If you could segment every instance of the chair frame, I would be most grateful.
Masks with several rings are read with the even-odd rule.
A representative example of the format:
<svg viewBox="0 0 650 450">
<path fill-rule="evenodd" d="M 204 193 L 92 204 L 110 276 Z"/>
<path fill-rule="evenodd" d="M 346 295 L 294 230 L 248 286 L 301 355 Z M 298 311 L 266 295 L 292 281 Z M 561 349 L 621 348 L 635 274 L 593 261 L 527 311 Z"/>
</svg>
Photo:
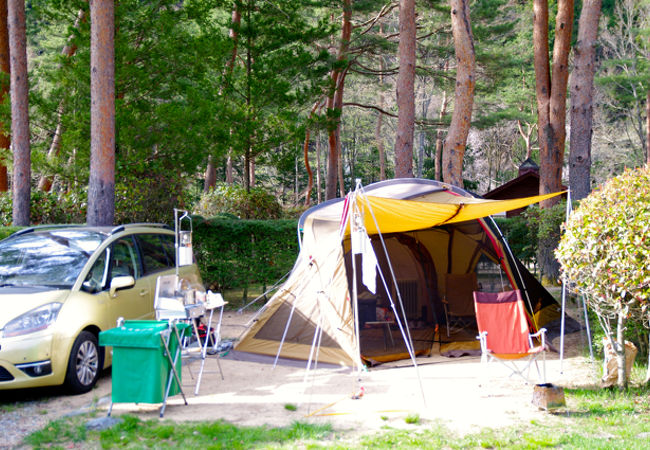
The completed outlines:
<svg viewBox="0 0 650 450">
<path fill-rule="evenodd" d="M 489 348 L 488 337 L 489 330 L 482 330 L 479 318 L 479 301 L 476 297 L 487 296 L 496 296 L 509 293 L 494 293 L 475 292 L 474 296 L 477 313 L 477 323 L 479 327 L 479 334 L 476 338 L 480 341 L 481 349 L 481 363 L 486 364 L 492 361 L 497 361 L 506 367 L 511 370 L 510 377 L 515 374 L 523 378 L 527 384 L 531 382 L 529 376 L 531 367 L 534 362 L 541 383 L 546 383 L 546 351 L 548 351 L 548 346 L 546 342 L 546 328 L 541 328 L 535 333 L 528 333 L 528 350 L 524 353 L 517 352 L 513 353 L 496 353 Z M 517 307 L 520 311 L 519 320 L 525 320 L 525 315 L 522 315 L 525 309 L 520 290 L 510 292 L 516 292 L 517 300 L 516 299 Z M 522 367 L 518 366 L 516 361 L 525 359 L 525 363 Z M 541 353 L 542 357 L 542 370 L 540 371 L 538 360 Z M 524 325 L 523 323 L 516 323 L 511 324 L 515 327 Z M 539 340 L 539 345 L 535 346 L 534 339 Z M 512 318 L 516 321 L 518 318 Z M 524 326 L 528 327 L 527 323 Z"/>
<path fill-rule="evenodd" d="M 450 291 L 450 279 L 453 277 L 458 277 L 472 282 L 471 291 L 474 291 L 478 286 L 476 275 L 473 271 L 466 274 L 446 274 L 445 295 L 442 300 L 445 315 L 446 327 L 446 333 L 448 338 L 450 337 L 452 328 L 458 328 L 454 325 L 466 324 L 471 317 L 471 319 L 473 324 L 474 315 L 473 300 L 470 295 L 468 299 L 468 306 L 470 304 L 472 313 L 467 315 L 457 314 L 452 309 L 454 305 L 447 300 L 454 296 Z"/>
</svg>

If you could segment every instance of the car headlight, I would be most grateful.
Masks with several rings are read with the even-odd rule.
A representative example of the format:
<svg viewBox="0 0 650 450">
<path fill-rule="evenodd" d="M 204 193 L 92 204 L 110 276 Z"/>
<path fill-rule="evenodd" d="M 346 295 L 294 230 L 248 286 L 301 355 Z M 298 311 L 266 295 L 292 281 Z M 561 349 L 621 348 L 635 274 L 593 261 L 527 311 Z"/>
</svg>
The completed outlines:
<svg viewBox="0 0 650 450">
<path fill-rule="evenodd" d="M 55 322 L 62 305 L 62 303 L 50 303 L 32 310 L 8 322 L 4 328 L 3 335 L 5 338 L 19 336 L 43 330 L 47 328 Z"/>
</svg>

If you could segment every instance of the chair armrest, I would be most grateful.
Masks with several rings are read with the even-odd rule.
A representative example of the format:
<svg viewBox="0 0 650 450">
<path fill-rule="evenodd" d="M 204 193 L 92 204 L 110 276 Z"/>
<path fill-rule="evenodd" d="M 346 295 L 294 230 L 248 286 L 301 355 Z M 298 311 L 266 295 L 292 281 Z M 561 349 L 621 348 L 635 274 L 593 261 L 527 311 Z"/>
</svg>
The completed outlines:
<svg viewBox="0 0 650 450">
<path fill-rule="evenodd" d="M 540 328 L 537 333 L 531 334 L 529 335 L 529 339 L 530 347 L 533 348 L 532 339 L 532 338 L 536 337 L 540 337 L 540 341 L 541 347 L 545 348 L 546 346 L 546 335 L 547 329 L 545 328 Z"/>
<path fill-rule="evenodd" d="M 477 337 L 476 338 L 480 341 L 481 351 L 481 361 L 482 363 L 486 363 L 488 358 L 489 350 L 487 347 L 487 336 L 488 332 L 486 331 L 481 331 Z"/>
</svg>

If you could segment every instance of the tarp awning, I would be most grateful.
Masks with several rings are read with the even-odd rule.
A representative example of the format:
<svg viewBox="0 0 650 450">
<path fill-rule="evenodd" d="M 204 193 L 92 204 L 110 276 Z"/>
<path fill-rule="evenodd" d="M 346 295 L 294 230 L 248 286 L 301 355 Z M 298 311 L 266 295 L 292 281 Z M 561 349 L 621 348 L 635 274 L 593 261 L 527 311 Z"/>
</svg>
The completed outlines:
<svg viewBox="0 0 650 450">
<path fill-rule="evenodd" d="M 403 232 L 430 228 L 436 226 L 467 221 L 485 217 L 507 211 L 521 208 L 553 197 L 563 193 L 558 192 L 550 194 L 506 200 L 492 200 L 464 197 L 457 197 L 458 202 L 450 203 L 426 202 L 414 200 L 404 200 L 364 195 L 357 196 L 356 201 L 364 219 L 364 225 L 368 234 Z M 349 228 L 345 234 L 349 234 Z"/>
</svg>

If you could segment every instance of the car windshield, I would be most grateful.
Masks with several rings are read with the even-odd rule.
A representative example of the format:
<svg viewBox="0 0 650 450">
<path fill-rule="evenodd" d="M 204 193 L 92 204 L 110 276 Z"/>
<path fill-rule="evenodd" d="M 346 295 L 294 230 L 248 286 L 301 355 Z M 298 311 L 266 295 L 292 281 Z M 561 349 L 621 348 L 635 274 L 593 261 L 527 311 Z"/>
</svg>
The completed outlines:
<svg viewBox="0 0 650 450">
<path fill-rule="evenodd" d="M 17 286 L 51 287 L 64 289 L 72 287 L 84 265 L 92 254 L 106 237 L 102 233 L 83 230 L 54 230 L 46 232 L 34 232 L 7 239 L 0 243 L 0 287 Z"/>
</svg>

